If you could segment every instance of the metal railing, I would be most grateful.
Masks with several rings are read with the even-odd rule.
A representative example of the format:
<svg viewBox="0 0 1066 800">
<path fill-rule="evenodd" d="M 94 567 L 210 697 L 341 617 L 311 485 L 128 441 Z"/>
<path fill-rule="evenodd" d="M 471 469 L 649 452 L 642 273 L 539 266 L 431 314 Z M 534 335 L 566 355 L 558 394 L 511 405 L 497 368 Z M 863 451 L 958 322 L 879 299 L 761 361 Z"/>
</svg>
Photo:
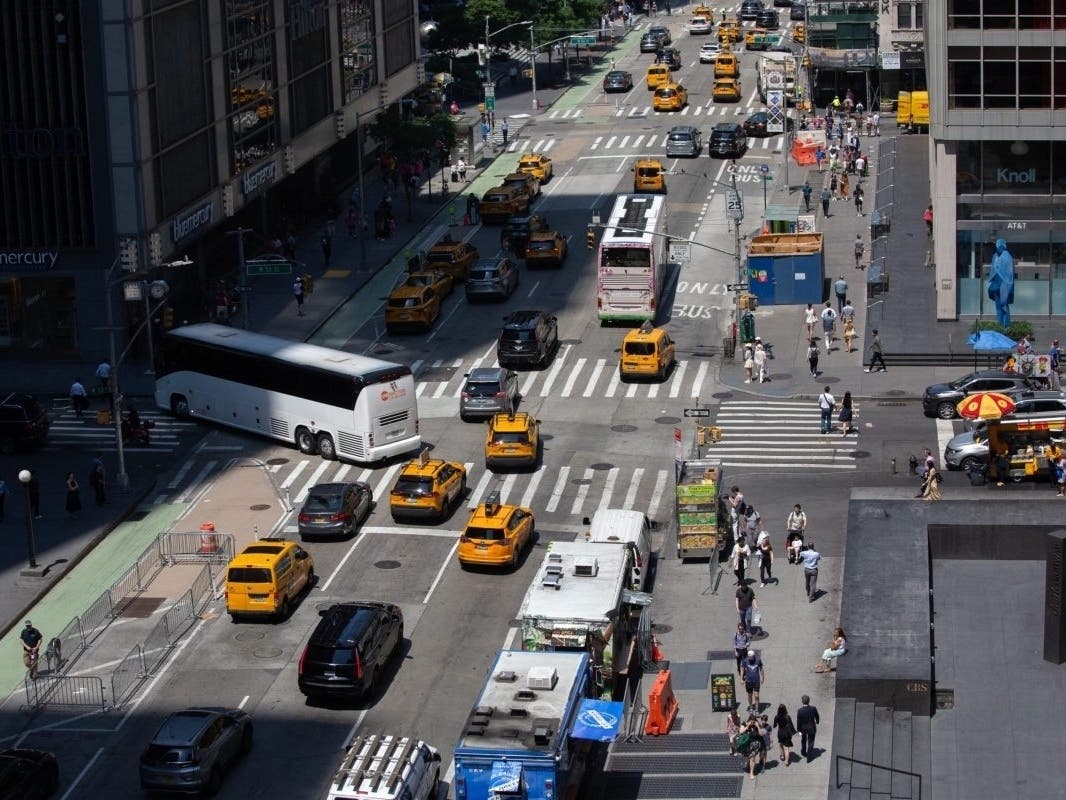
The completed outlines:
<svg viewBox="0 0 1066 800">
<path fill-rule="evenodd" d="M 235 546 L 235 537 L 231 534 L 212 534 L 211 545 L 207 544 L 203 534 L 199 532 L 165 532 L 158 537 L 158 549 L 160 557 L 165 563 L 227 563 L 233 558 Z"/>
<path fill-rule="evenodd" d="M 27 703 L 34 710 L 47 706 L 98 707 L 102 712 L 107 709 L 103 679 L 97 676 L 71 676 L 57 675 L 39 676 L 35 679 L 30 678 L 28 672 L 24 681 Z"/>
<path fill-rule="evenodd" d="M 144 653 L 141 644 L 135 644 L 128 654 L 123 658 L 112 672 L 111 677 L 112 701 L 116 707 L 121 706 L 148 675 L 144 667 Z"/>
<path fill-rule="evenodd" d="M 836 786 L 838 790 L 846 786 L 850 789 L 855 789 L 881 795 L 887 794 L 893 800 L 922 800 L 922 774 L 882 765 L 836 753 L 834 765 L 836 773 Z M 889 772 L 909 776 L 912 790 L 915 777 L 918 782 L 918 792 L 916 797 L 912 792 L 905 795 L 897 795 L 891 788 L 888 792 L 872 790 L 873 779 L 871 770 L 871 787 L 855 787 L 850 780 L 841 781 L 840 764 L 841 760 L 860 765 Z"/>
<path fill-rule="evenodd" d="M 166 612 L 156 625 L 147 635 L 142 642 L 144 669 L 145 674 L 152 674 L 159 666 L 173 648 L 182 635 L 187 631 L 196 617 L 192 593 L 188 591 Z"/>
</svg>

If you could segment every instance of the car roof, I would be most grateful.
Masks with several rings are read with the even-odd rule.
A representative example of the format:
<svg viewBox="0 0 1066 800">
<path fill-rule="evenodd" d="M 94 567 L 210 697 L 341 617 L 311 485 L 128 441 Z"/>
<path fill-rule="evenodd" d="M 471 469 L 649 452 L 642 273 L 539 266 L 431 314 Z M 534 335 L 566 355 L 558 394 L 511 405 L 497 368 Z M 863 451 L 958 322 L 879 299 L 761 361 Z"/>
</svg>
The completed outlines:
<svg viewBox="0 0 1066 800">
<path fill-rule="evenodd" d="M 546 240 L 553 239 L 558 235 L 559 235 L 557 231 L 549 230 L 545 231 L 535 231 L 530 234 L 530 240 Z"/>
<path fill-rule="evenodd" d="M 454 242 L 456 241 L 449 242 L 439 241 L 431 247 L 429 251 L 451 251 L 459 248 L 465 242 Z"/>
<path fill-rule="evenodd" d="M 478 382 L 481 381 L 498 381 L 508 373 L 507 369 L 500 367 L 479 367 L 471 370 L 467 377 L 468 381 Z"/>
<path fill-rule="evenodd" d="M 415 284 L 401 283 L 392 290 L 389 297 L 420 297 L 430 288 L 421 284 Z"/>
<path fill-rule="evenodd" d="M 521 309 L 513 312 L 505 319 L 504 328 L 515 329 L 519 329 L 528 328 L 534 326 L 544 312 L 532 309 Z"/>
<path fill-rule="evenodd" d="M 318 645 L 331 646 L 341 644 L 353 644 L 360 639 L 387 604 L 370 602 L 337 603 L 322 612 L 322 617 L 311 635 L 310 641 Z M 344 641 L 340 642 L 343 635 Z"/>
<path fill-rule="evenodd" d="M 732 132 L 738 129 L 742 129 L 742 125 L 740 123 L 732 122 L 720 122 L 715 125 L 714 131 L 725 131 Z"/>
<path fill-rule="evenodd" d="M 485 259 L 479 259 L 472 268 L 474 270 L 495 270 L 500 268 L 503 263 L 508 260 L 504 257 L 497 257 L 499 258 Z"/>
<path fill-rule="evenodd" d="M 308 494 L 331 495 L 339 495 L 344 493 L 348 487 L 357 485 L 353 483 L 335 482 L 317 484 L 308 490 Z"/>
<path fill-rule="evenodd" d="M 516 412 L 512 414 L 504 413 L 496 413 L 490 420 L 491 426 L 494 430 L 509 431 L 523 431 L 530 427 L 535 420 L 528 412 Z"/>
<path fill-rule="evenodd" d="M 165 720 L 156 733 L 152 741 L 153 744 L 172 746 L 192 745 L 199 736 L 220 714 L 217 710 L 201 708 L 192 708 L 173 713 Z"/>
</svg>

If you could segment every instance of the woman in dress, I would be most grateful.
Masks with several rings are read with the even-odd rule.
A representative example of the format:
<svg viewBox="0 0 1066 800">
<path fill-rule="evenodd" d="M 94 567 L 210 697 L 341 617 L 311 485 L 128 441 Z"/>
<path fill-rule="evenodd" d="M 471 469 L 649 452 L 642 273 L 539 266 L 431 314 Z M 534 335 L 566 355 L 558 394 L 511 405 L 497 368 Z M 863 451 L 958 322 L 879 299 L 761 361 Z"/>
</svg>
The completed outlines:
<svg viewBox="0 0 1066 800">
<path fill-rule="evenodd" d="M 930 464 L 926 474 L 922 489 L 922 498 L 929 501 L 940 501 L 942 497 L 939 487 L 940 481 L 940 473 L 934 465 Z"/>
<path fill-rule="evenodd" d="M 735 736 L 739 733 L 743 723 L 737 711 L 737 707 L 735 705 L 727 717 L 725 723 L 725 727 L 729 743 L 731 755 L 736 755 L 737 753 L 734 743 Z"/>
<path fill-rule="evenodd" d="M 813 308 L 813 304 L 809 303 L 804 313 L 804 322 L 807 328 L 807 338 L 810 339 L 815 336 L 815 327 L 818 321 L 818 316 Z"/>
<path fill-rule="evenodd" d="M 66 498 L 66 511 L 69 517 L 77 519 L 82 508 L 80 498 L 79 485 L 73 472 L 68 472 L 66 478 L 66 487 L 67 491 Z"/>
<path fill-rule="evenodd" d="M 793 736 L 797 733 L 795 725 L 784 704 L 780 704 L 773 722 L 773 727 L 777 728 L 777 735 L 780 752 L 780 757 L 786 767 L 790 764 L 793 744 Z"/>
<path fill-rule="evenodd" d="M 845 436 L 855 430 L 852 426 L 852 422 L 854 417 L 853 410 L 853 402 L 851 392 L 847 391 L 844 395 L 840 412 L 838 418 L 841 424 L 841 433 Z"/>
</svg>

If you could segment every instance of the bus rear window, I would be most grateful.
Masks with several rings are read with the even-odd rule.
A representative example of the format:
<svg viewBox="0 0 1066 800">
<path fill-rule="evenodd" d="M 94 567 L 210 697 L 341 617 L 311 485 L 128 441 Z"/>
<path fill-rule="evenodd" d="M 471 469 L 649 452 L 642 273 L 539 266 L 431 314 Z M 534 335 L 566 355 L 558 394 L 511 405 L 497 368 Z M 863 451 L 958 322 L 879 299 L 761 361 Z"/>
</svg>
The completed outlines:
<svg viewBox="0 0 1066 800">
<path fill-rule="evenodd" d="M 650 264 L 650 250 L 643 248 L 604 248 L 602 262 L 603 266 L 617 268 L 648 268 Z"/>
<path fill-rule="evenodd" d="M 268 584 L 272 582 L 271 573 L 269 569 L 256 567 L 231 567 L 228 572 L 228 582 L 234 583 Z"/>
</svg>

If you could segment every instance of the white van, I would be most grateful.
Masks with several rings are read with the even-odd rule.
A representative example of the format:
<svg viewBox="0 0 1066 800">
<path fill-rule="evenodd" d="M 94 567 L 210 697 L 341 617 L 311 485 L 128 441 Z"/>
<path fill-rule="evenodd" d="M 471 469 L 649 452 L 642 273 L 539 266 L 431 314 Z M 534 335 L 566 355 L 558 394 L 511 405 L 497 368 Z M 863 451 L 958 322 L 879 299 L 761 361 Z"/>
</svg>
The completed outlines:
<svg viewBox="0 0 1066 800">
<path fill-rule="evenodd" d="M 373 734 L 356 737 L 348 748 L 342 761 L 330 784 L 328 800 L 432 800 L 437 798 L 440 778 L 440 753 L 434 748 L 414 738 Z"/>
<path fill-rule="evenodd" d="M 583 524 L 589 527 L 585 535 L 586 541 L 593 543 L 626 543 L 633 549 L 633 563 L 629 588 L 638 591 L 644 591 L 652 551 L 651 534 L 652 524 L 644 513 L 632 510 L 612 509 L 598 509 L 591 519 L 584 517 Z"/>
</svg>

